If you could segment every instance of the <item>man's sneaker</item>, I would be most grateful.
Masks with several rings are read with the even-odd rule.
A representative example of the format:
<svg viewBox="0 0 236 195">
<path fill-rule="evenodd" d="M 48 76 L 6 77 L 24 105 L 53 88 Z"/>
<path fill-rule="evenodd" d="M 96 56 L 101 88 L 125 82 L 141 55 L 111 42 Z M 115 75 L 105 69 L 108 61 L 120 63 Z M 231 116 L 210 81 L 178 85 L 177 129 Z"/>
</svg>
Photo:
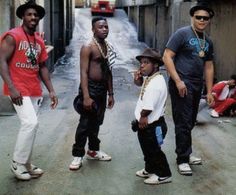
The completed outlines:
<svg viewBox="0 0 236 195">
<path fill-rule="evenodd" d="M 43 176 L 41 175 L 45 172 L 43 170 L 34 165 L 29 163 L 30 164 L 26 164 L 26 168 L 31 176 L 33 178 L 37 178 L 41 176 Z"/>
<path fill-rule="evenodd" d="M 73 160 L 69 166 L 69 169 L 72 170 L 78 170 L 82 165 L 83 158 L 81 157 L 74 157 Z"/>
<path fill-rule="evenodd" d="M 96 151 L 88 150 L 87 153 L 87 159 L 95 160 L 106 161 L 110 161 L 112 159 L 111 156 L 110 156 L 104 152 L 102 151 Z"/>
<path fill-rule="evenodd" d="M 136 176 L 143 178 L 148 178 L 149 177 L 149 173 L 144 169 L 143 169 L 141 170 L 140 170 L 136 172 Z"/>
<path fill-rule="evenodd" d="M 217 112 L 213 109 L 212 111 L 211 109 L 211 115 L 210 113 L 211 117 L 216 118 L 220 117 L 219 116 L 219 113 Z"/>
<path fill-rule="evenodd" d="M 202 163 L 202 159 L 198 157 L 192 156 L 190 156 L 189 163 L 189 165 L 201 165 Z"/>
<path fill-rule="evenodd" d="M 144 182 L 146 184 L 154 184 L 152 185 L 157 184 L 170 183 L 171 181 L 171 176 L 167 177 L 160 177 L 155 174 L 150 174 L 149 178 L 145 179 Z"/>
<path fill-rule="evenodd" d="M 31 179 L 31 176 L 25 166 L 25 165 L 17 163 L 18 162 L 12 161 L 11 167 L 11 171 L 15 174 L 15 176 L 17 179 L 26 181 Z"/>
<path fill-rule="evenodd" d="M 178 165 L 178 169 L 179 173 L 183 175 L 190 176 L 192 175 L 192 171 L 188 163 L 183 163 Z"/>
</svg>

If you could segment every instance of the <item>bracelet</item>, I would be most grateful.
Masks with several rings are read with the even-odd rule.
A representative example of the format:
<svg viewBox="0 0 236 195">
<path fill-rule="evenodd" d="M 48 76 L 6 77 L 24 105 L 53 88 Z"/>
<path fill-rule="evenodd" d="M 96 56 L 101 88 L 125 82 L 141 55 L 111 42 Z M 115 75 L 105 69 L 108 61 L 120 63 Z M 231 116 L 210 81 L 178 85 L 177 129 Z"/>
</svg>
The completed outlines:
<svg viewBox="0 0 236 195">
<path fill-rule="evenodd" d="M 113 91 L 112 93 L 108 93 L 109 96 L 113 96 L 114 95 Z"/>
</svg>

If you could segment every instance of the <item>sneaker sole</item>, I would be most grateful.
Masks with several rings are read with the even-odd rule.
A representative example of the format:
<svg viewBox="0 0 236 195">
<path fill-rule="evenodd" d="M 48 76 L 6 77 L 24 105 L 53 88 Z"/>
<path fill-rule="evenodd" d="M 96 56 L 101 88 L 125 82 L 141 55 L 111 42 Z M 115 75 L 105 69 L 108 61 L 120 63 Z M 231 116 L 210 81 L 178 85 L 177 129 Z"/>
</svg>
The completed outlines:
<svg viewBox="0 0 236 195">
<path fill-rule="evenodd" d="M 78 167 L 69 167 L 69 170 L 74 171 L 80 170 L 79 169 L 83 166 L 81 165 Z"/>
<path fill-rule="evenodd" d="M 188 171 L 182 171 L 178 170 L 179 174 L 187 176 L 192 176 L 192 172 Z"/>
<path fill-rule="evenodd" d="M 36 179 L 42 176 L 44 173 L 38 174 L 34 174 L 28 173 L 30 174 L 32 179 Z"/>
<path fill-rule="evenodd" d="M 85 157 L 89 160 L 105 161 L 111 161 L 113 159 L 103 159 L 95 158 L 88 156 Z"/>
<path fill-rule="evenodd" d="M 170 183 L 172 182 L 171 178 L 168 178 L 168 179 L 161 181 L 158 180 L 158 182 L 152 182 L 154 183 L 149 182 L 145 182 L 145 179 L 144 182 L 146 184 L 153 185 L 157 185 L 161 184 Z"/>
<path fill-rule="evenodd" d="M 40 174 L 30 174 L 32 179 L 36 179 L 42 176 L 43 174 L 38 175 Z"/>
<path fill-rule="evenodd" d="M 189 165 L 202 165 L 202 161 L 197 161 L 195 162 L 189 162 Z"/>
<path fill-rule="evenodd" d="M 140 175 L 136 173 L 136 176 L 139 177 L 144 178 L 148 178 L 150 176 L 146 175 Z"/>
<path fill-rule="evenodd" d="M 219 118 L 219 116 L 217 116 L 209 115 L 213 118 Z"/>
</svg>

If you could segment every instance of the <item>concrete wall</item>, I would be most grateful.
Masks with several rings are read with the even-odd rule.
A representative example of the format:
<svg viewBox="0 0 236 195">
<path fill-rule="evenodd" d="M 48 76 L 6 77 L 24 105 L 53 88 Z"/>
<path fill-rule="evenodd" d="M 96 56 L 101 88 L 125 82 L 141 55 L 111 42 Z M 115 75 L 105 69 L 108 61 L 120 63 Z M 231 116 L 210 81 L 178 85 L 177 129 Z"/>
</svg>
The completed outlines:
<svg viewBox="0 0 236 195">
<path fill-rule="evenodd" d="M 160 4 L 159 6 L 158 4 L 157 11 L 156 24 L 155 29 L 156 27 L 155 38 L 155 43 L 154 47 L 156 48 L 162 52 L 165 47 L 166 44 L 169 38 L 169 36 L 171 32 L 171 24 L 168 22 L 170 21 L 172 17 L 170 13 L 169 15 L 170 9 L 164 4 Z"/>
<path fill-rule="evenodd" d="M 215 57 L 216 77 L 218 80 L 227 79 L 229 78 L 231 74 L 236 74 L 236 11 L 235 13 L 236 7 L 236 0 L 224 0 L 223 2 L 219 0 L 215 0 L 214 4 L 212 6 L 215 12 L 215 16 L 212 20 L 210 28 L 210 35 L 214 43 Z"/>
<path fill-rule="evenodd" d="M 130 6 L 145 5 L 153 4 L 157 2 L 159 0 L 117 0 L 117 6 L 121 7 Z"/>
<path fill-rule="evenodd" d="M 128 7 L 128 14 L 130 22 L 134 23 L 136 26 L 138 30 L 139 27 L 139 16 L 138 18 L 139 11 L 139 7 L 135 6 L 130 6 L 132 7 Z"/>
<path fill-rule="evenodd" d="M 73 30 L 74 26 L 74 13 L 75 1 L 73 0 L 59 0 L 57 1 L 51 0 L 51 26 L 50 30 L 52 34 L 52 36 L 51 41 L 55 48 L 53 53 L 54 59 L 54 63 L 59 58 L 64 55 L 65 49 L 65 48 L 69 43 L 69 42 L 72 37 Z"/>
<path fill-rule="evenodd" d="M 167 1 L 163 0 L 161 1 L 157 1 L 160 3 L 156 4 L 153 4 L 154 1 L 145 1 L 145 5 L 142 4 L 142 1 L 136 2 L 129 1 L 125 1 L 124 4 L 126 5 L 134 3 L 139 4 L 141 5 L 138 5 L 128 6 L 128 16 L 131 22 L 132 22 L 136 25 L 138 33 L 138 40 L 144 42 L 150 47 L 156 47 L 160 49 L 165 46 L 164 45 L 169 36 L 169 33 L 168 28 L 169 30 L 168 16 L 167 18 L 168 9 L 166 9 L 166 2 Z"/>
<path fill-rule="evenodd" d="M 194 5 L 193 3 L 189 2 L 184 2 L 176 1 L 170 5 L 170 8 L 171 20 L 169 20 L 170 24 L 171 24 L 170 33 L 171 34 L 177 30 L 179 28 L 188 25 L 190 25 L 191 21 L 189 13 L 189 11 L 192 5 Z"/>
<path fill-rule="evenodd" d="M 144 24 L 141 26 L 144 26 L 144 42 L 148 44 L 151 48 L 152 47 L 155 45 L 155 34 L 156 18 L 156 6 L 154 5 L 149 5 L 151 6 L 146 6 L 144 10 Z M 150 18 L 153 18 L 151 21 Z"/>
<path fill-rule="evenodd" d="M 0 24 L 0 34 L 1 34 L 10 28 L 11 19 L 10 15 L 10 11 L 13 5 L 13 2 L 11 1 L 0 0 L 0 19 L 1 17 Z"/>
</svg>

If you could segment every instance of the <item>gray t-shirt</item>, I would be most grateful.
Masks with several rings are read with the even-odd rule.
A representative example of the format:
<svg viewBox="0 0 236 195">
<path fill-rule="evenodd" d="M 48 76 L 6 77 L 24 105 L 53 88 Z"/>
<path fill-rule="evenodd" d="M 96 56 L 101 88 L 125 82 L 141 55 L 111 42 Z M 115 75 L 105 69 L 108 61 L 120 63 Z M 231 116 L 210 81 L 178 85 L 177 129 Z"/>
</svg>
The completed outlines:
<svg viewBox="0 0 236 195">
<path fill-rule="evenodd" d="M 166 48 L 168 48 L 174 52 L 176 53 L 174 60 L 176 70 L 181 78 L 181 79 L 186 80 L 184 79 L 195 81 L 201 81 L 203 80 L 203 76 L 204 68 L 205 61 L 212 61 L 213 59 L 213 46 L 212 42 L 207 35 L 204 49 L 205 55 L 205 57 L 199 57 L 199 52 L 201 49 L 197 38 L 193 31 L 191 26 L 187 26 L 179 29 L 171 36 L 166 46 Z M 203 42 L 203 39 L 199 38 L 201 39 L 199 40 Z"/>
</svg>

